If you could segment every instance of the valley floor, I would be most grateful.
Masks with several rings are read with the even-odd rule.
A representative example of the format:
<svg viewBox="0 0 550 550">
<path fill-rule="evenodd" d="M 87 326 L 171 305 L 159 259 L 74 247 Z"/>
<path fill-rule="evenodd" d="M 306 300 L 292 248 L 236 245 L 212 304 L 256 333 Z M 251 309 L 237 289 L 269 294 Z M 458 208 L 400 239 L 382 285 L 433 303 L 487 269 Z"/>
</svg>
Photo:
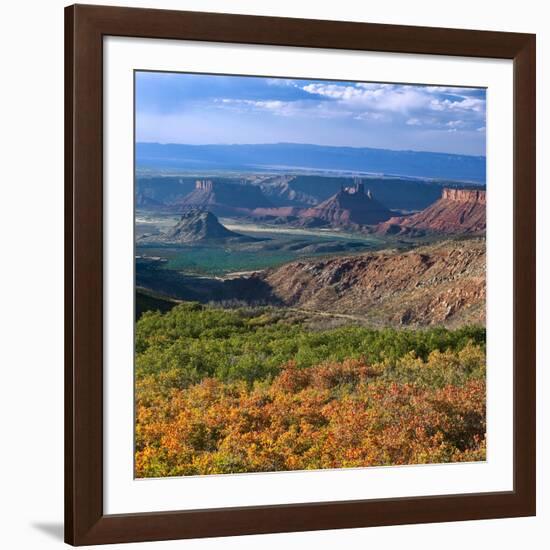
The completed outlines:
<svg viewBox="0 0 550 550">
<path fill-rule="evenodd" d="M 144 260 L 137 263 L 136 280 L 139 290 L 137 296 L 137 308 L 139 312 L 147 309 L 146 303 L 153 303 L 148 296 L 152 293 L 168 299 L 215 303 L 229 307 L 237 305 L 267 305 L 295 308 L 335 317 L 347 317 L 372 326 L 443 326 L 458 327 L 464 324 L 485 324 L 485 239 L 480 238 L 448 240 L 403 251 L 392 249 L 371 252 L 359 251 L 351 255 L 333 254 L 299 258 L 274 267 L 261 269 L 261 251 L 254 255 L 259 269 L 237 273 L 203 274 L 180 270 L 160 261 Z M 230 263 L 233 252 L 229 250 L 227 256 Z M 201 251 L 208 257 L 208 249 Z M 221 253 L 218 247 L 213 253 Z"/>
</svg>

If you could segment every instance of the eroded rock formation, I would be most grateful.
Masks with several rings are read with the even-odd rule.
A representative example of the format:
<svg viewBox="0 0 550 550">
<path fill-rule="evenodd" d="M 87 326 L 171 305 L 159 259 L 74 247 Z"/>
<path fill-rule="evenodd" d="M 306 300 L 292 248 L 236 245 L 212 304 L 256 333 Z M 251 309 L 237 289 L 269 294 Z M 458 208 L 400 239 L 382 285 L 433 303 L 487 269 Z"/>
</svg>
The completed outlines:
<svg viewBox="0 0 550 550">
<path fill-rule="evenodd" d="M 444 188 L 440 199 L 426 209 L 409 216 L 393 217 L 377 227 L 377 232 L 383 234 L 397 234 L 413 232 L 430 232 L 454 234 L 483 234 L 486 229 L 486 191 Z"/>
</svg>

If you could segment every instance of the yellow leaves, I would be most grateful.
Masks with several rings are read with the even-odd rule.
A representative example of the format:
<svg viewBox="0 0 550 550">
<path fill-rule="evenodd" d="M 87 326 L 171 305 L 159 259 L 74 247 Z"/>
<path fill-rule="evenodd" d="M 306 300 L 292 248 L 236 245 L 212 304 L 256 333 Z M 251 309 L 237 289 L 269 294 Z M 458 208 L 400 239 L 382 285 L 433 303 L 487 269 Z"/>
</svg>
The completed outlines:
<svg viewBox="0 0 550 550">
<path fill-rule="evenodd" d="M 409 382 L 399 382 L 372 375 L 372 369 L 359 360 L 347 360 L 339 363 L 326 363 L 307 369 L 298 369 L 294 363 L 287 364 L 271 384 L 223 383 L 210 377 L 186 389 L 138 401 L 136 433 L 136 472 L 139 477 L 352 467 L 485 460 L 485 382 L 474 379 L 462 385 L 449 385 L 433 388 Z M 423 368 L 442 369 L 450 362 L 447 353 L 431 354 Z M 451 362 L 458 369 L 463 361 L 479 360 L 477 349 L 467 347 Z M 406 357 L 404 361 L 417 363 L 417 357 Z"/>
</svg>

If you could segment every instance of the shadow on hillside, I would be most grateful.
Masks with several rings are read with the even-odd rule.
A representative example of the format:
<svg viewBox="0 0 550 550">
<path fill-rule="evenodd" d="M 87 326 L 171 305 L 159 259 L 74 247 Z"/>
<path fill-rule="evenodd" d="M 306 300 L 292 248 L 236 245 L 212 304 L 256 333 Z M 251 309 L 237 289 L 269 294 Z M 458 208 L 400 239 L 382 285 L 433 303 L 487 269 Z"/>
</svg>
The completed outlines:
<svg viewBox="0 0 550 550">
<path fill-rule="evenodd" d="M 273 292 L 271 286 L 259 277 L 254 276 L 229 279 L 223 279 L 188 275 L 168 270 L 156 269 L 136 269 L 136 286 L 177 300 L 196 301 L 201 303 L 222 302 L 227 303 L 240 302 L 252 305 L 283 305 L 281 301 Z"/>
</svg>

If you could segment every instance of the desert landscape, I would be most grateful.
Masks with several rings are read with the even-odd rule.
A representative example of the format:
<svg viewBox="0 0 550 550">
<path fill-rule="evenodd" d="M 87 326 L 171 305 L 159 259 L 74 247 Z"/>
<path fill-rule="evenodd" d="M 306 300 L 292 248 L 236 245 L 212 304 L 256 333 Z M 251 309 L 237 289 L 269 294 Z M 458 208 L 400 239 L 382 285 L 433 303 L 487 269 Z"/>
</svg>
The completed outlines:
<svg viewBox="0 0 550 550">
<path fill-rule="evenodd" d="M 397 209 L 391 210 L 376 199 L 365 180 L 342 178 L 341 189 L 318 205 L 260 206 L 268 200 L 260 185 L 237 182 L 217 184 L 215 180 L 197 180 L 195 189 L 182 198 L 169 203 L 139 206 L 136 239 L 138 302 L 157 293 L 168 299 L 182 300 L 191 299 L 204 303 L 236 301 L 253 305 L 267 305 L 300 308 L 311 312 L 328 309 L 325 313 L 355 315 L 364 321 L 381 326 L 418 326 L 443 325 L 451 327 L 466 323 L 485 323 L 485 190 L 439 187 L 440 197 L 420 211 L 403 213 Z M 322 177 L 316 177 L 320 188 L 324 183 Z M 284 186 L 293 180 L 284 176 Z"/>
<path fill-rule="evenodd" d="M 135 215 L 136 416 L 135 433 L 136 477 L 156 477 L 475 461 L 486 460 L 485 415 L 486 192 L 484 155 L 286 143 L 233 145 L 190 145 L 136 142 Z"/>
</svg>

